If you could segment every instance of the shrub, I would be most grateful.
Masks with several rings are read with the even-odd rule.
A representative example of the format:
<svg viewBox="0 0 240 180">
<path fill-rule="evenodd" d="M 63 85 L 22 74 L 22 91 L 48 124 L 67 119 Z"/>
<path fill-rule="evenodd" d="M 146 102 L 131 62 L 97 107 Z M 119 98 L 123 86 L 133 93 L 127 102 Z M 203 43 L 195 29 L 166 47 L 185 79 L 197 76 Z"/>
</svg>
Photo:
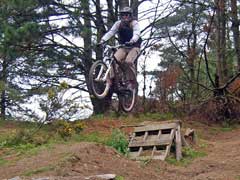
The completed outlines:
<svg viewBox="0 0 240 180">
<path fill-rule="evenodd" d="M 9 147 L 14 146 L 18 146 L 30 144 L 33 146 L 38 146 L 47 143 L 49 139 L 50 138 L 45 135 L 35 134 L 31 131 L 30 130 L 20 129 L 22 130 L 15 131 L 14 130 L 10 137 L 9 135 L 4 141 L 0 143 L 0 146 L 4 147 L 5 146 Z"/>
<path fill-rule="evenodd" d="M 54 130 L 63 138 L 65 139 L 66 138 L 70 137 L 74 134 L 76 133 L 80 133 L 83 129 L 84 127 L 84 123 L 80 121 L 72 122 L 70 122 L 62 120 L 57 120 L 59 121 L 55 121 L 55 123 L 53 125 Z"/>
<path fill-rule="evenodd" d="M 110 139 L 107 141 L 107 145 L 112 147 L 116 149 L 119 152 L 123 154 L 126 154 L 127 152 L 128 145 L 128 141 L 126 135 L 118 129 L 114 129 L 112 132 Z"/>
</svg>

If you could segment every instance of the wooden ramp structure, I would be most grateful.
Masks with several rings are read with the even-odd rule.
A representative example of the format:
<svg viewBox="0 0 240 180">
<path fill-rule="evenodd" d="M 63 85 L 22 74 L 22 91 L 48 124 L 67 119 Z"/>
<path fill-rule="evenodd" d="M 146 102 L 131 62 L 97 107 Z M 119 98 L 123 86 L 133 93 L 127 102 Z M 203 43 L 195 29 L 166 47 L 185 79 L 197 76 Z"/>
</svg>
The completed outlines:
<svg viewBox="0 0 240 180">
<path fill-rule="evenodd" d="M 180 125 L 180 121 L 169 121 L 171 122 L 157 123 L 153 123 L 136 127 L 134 129 L 129 145 L 128 144 L 129 155 L 131 159 L 142 160 L 146 159 L 150 159 L 165 160 L 169 153 L 173 142 L 175 141 L 176 148 L 176 156 L 177 160 L 180 160 L 182 156 L 181 149 L 182 145 L 181 142 Z"/>
</svg>

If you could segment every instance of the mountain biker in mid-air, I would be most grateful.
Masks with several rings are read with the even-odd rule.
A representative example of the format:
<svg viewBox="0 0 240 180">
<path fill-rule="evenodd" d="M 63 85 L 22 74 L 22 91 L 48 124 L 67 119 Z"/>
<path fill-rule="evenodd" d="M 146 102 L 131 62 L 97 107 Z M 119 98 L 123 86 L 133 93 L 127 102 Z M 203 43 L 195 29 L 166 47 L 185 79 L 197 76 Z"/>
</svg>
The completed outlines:
<svg viewBox="0 0 240 180">
<path fill-rule="evenodd" d="M 114 23 L 114 24 L 110 30 L 102 37 L 99 44 L 102 44 L 109 40 L 110 38 L 116 34 L 118 34 L 119 45 L 120 44 L 124 44 L 127 46 L 125 47 L 119 48 L 114 55 L 117 61 L 121 63 L 123 67 L 126 71 L 127 87 L 129 89 L 131 89 L 137 86 L 136 77 L 136 70 L 135 65 L 134 63 L 140 53 L 140 47 L 141 43 L 140 32 L 139 24 L 138 23 L 133 17 L 132 9 L 129 7 L 124 7 L 124 8 L 120 10 L 120 20 Z M 133 71 L 129 70 L 130 67 Z M 135 74 L 131 73 L 134 72 Z"/>
</svg>

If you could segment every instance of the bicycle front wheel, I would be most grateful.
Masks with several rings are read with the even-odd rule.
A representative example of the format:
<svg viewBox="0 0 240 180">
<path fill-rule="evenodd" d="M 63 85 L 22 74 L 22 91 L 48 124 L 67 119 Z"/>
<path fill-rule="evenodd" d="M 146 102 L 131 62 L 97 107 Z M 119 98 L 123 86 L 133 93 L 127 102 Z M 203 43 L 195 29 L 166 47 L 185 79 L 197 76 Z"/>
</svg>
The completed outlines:
<svg viewBox="0 0 240 180">
<path fill-rule="evenodd" d="M 101 61 L 97 61 L 91 66 L 89 74 L 89 80 L 93 95 L 99 99 L 102 99 L 107 96 L 108 92 L 109 92 L 110 86 L 111 84 L 110 79 L 108 74 L 106 74 L 108 69 L 105 63 Z"/>
</svg>

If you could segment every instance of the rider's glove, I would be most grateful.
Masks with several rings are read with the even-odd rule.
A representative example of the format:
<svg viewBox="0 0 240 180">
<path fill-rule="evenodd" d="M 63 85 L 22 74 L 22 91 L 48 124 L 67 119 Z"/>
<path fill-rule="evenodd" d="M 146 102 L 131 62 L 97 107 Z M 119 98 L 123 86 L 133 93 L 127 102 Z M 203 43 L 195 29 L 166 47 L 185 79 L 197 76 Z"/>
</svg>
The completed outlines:
<svg viewBox="0 0 240 180">
<path fill-rule="evenodd" d="M 97 42 L 97 47 L 101 47 L 102 45 L 103 44 L 99 42 L 98 44 Z"/>
<path fill-rule="evenodd" d="M 98 44 L 97 42 L 97 46 L 99 47 L 102 47 L 104 44 L 106 42 L 101 40 Z"/>
<path fill-rule="evenodd" d="M 125 42 L 125 45 L 128 46 L 132 46 L 133 44 L 133 42 Z"/>
</svg>

